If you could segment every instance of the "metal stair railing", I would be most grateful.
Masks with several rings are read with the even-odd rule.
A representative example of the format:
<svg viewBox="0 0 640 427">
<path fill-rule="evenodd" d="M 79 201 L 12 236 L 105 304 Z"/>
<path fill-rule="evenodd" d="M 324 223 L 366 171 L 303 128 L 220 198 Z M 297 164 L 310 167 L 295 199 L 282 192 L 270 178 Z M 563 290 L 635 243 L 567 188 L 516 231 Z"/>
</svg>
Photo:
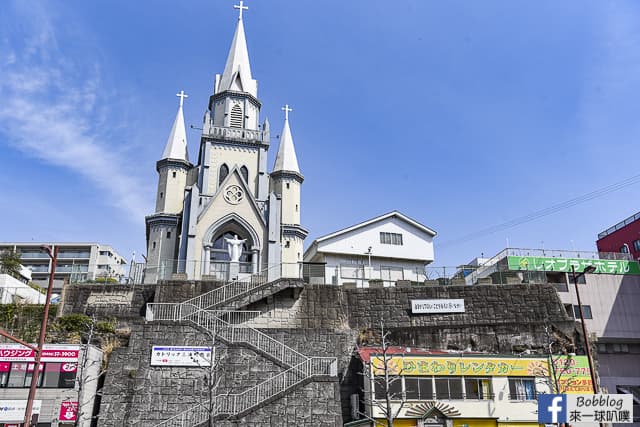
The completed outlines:
<svg viewBox="0 0 640 427">
<path fill-rule="evenodd" d="M 225 341 L 232 343 L 245 343 L 272 357 L 288 366 L 294 366 L 309 358 L 270 336 L 254 328 L 240 324 L 233 324 L 219 318 L 213 312 L 199 309 L 194 305 L 183 303 L 148 303 L 147 308 L 147 320 L 189 321 L 215 334 Z"/>
<path fill-rule="evenodd" d="M 154 426 L 157 427 L 191 427 L 207 422 L 209 418 L 224 415 L 230 416 L 242 413 L 258 406 L 265 401 L 287 391 L 308 379 L 317 376 L 337 376 L 337 358 L 312 357 L 240 393 L 215 396 L 215 404 L 211 408 L 208 401 L 194 406 Z"/>
<path fill-rule="evenodd" d="M 223 304 L 242 295 L 248 294 L 252 291 L 268 283 L 284 277 L 301 278 L 300 263 L 279 263 L 250 276 L 247 280 L 240 280 L 228 281 L 222 286 L 182 302 L 188 304 L 192 304 L 201 309 L 209 309 Z M 290 274 L 288 273 L 295 270 L 295 272 Z"/>
</svg>

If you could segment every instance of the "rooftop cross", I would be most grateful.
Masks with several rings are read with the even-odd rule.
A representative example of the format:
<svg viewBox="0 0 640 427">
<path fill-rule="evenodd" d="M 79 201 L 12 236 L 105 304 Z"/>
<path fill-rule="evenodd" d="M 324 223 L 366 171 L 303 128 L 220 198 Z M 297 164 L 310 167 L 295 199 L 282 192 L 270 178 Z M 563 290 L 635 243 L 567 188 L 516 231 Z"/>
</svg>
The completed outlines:
<svg viewBox="0 0 640 427">
<path fill-rule="evenodd" d="M 293 111 L 289 106 L 288 104 L 284 104 L 286 105 L 280 109 L 285 112 L 285 120 L 288 120 L 288 113 L 292 111 Z"/>
<path fill-rule="evenodd" d="M 243 10 L 248 10 L 248 7 L 244 6 L 244 1 L 242 0 L 239 1 L 240 4 L 238 5 L 233 5 L 234 9 L 239 9 L 239 20 L 242 20 Z"/>
<path fill-rule="evenodd" d="M 180 108 L 184 107 L 183 106 L 184 98 L 188 97 L 189 96 L 185 94 L 183 90 L 181 90 L 180 93 L 176 94 L 176 96 L 180 97 Z"/>
</svg>

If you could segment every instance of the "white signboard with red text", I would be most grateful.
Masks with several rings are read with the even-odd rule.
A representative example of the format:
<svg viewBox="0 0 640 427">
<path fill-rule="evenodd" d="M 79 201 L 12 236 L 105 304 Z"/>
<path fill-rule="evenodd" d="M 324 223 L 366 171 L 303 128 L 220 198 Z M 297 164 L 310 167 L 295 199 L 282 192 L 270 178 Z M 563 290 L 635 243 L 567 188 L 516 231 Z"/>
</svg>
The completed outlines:
<svg viewBox="0 0 640 427">
<path fill-rule="evenodd" d="M 172 366 L 197 367 L 210 366 L 212 358 L 212 348 L 199 346 L 198 347 L 188 346 L 152 346 L 151 362 L 150 366 Z"/>
<path fill-rule="evenodd" d="M 45 345 L 42 353 L 41 362 L 77 362 L 79 358 L 80 346 L 76 345 Z M 0 362 L 31 362 L 35 361 L 35 355 L 34 351 L 18 344 L 0 344 Z"/>
</svg>

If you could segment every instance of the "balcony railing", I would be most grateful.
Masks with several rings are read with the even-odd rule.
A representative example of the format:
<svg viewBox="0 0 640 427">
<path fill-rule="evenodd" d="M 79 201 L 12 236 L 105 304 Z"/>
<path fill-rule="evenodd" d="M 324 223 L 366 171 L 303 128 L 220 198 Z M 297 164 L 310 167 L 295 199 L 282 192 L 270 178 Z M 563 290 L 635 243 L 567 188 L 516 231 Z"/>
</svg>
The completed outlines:
<svg viewBox="0 0 640 427">
<path fill-rule="evenodd" d="M 251 130 L 239 128 L 235 128 L 215 126 L 210 126 L 208 129 L 208 135 L 214 138 L 221 139 L 225 139 L 241 141 L 269 142 L 269 133 L 258 130 Z"/>
</svg>

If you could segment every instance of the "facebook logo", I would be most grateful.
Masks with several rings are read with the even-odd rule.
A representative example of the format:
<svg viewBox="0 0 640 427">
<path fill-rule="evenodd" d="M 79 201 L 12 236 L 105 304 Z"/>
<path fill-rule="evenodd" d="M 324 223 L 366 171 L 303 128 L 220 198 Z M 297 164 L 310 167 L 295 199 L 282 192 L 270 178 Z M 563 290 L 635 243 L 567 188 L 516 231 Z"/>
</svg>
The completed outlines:
<svg viewBox="0 0 640 427">
<path fill-rule="evenodd" d="M 567 402 L 566 395 L 562 394 L 543 394 L 538 396 L 538 423 L 563 423 L 567 421 Z"/>
</svg>

